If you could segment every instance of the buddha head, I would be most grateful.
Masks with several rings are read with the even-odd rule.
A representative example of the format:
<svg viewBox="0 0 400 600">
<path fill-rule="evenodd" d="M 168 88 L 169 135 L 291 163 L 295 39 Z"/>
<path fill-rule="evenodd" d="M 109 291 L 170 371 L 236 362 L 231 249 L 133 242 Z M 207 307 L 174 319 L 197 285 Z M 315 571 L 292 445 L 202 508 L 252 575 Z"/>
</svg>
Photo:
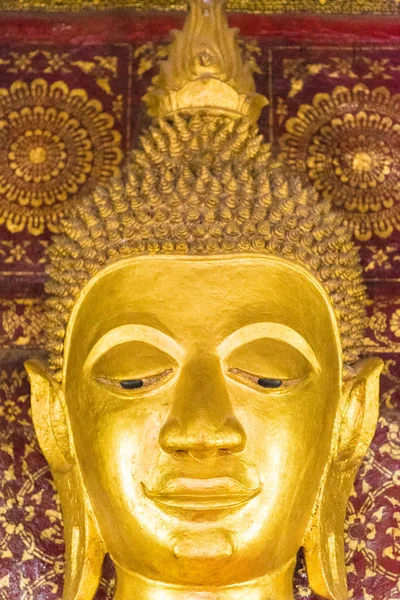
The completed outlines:
<svg viewBox="0 0 400 600">
<path fill-rule="evenodd" d="M 197 1 L 146 98 L 153 121 L 126 162 L 122 175 L 84 200 L 50 247 L 48 298 L 49 363 L 27 362 L 32 388 L 32 409 L 37 436 L 54 475 L 63 510 L 67 563 L 64 600 L 90 600 L 98 587 L 104 554 L 109 553 L 117 569 L 116 599 L 209 600 L 287 600 L 292 597 L 292 580 L 297 551 L 304 546 L 309 582 L 316 593 L 333 600 L 347 599 L 343 543 L 345 509 L 355 475 L 373 435 L 377 419 L 380 360 L 359 358 L 365 323 L 365 298 L 356 248 L 328 204 L 272 158 L 255 122 L 265 101 L 256 94 L 249 66 L 242 61 L 234 32 L 228 28 L 220 1 Z"/>
</svg>

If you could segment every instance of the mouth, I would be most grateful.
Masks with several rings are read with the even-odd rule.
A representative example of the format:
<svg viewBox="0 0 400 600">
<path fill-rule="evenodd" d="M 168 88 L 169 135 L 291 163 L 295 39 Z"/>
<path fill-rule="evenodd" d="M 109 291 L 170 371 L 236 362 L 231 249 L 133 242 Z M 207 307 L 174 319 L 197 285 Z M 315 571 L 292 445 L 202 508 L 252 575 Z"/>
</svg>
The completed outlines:
<svg viewBox="0 0 400 600">
<path fill-rule="evenodd" d="M 253 489 L 246 488 L 236 480 L 230 477 L 220 477 L 208 479 L 177 478 L 168 483 L 163 489 L 154 491 L 150 490 L 142 483 L 144 494 L 150 499 L 158 504 L 179 509 L 194 510 L 208 510 L 225 509 L 239 506 L 248 502 L 259 494 L 261 490 L 260 486 Z"/>
</svg>

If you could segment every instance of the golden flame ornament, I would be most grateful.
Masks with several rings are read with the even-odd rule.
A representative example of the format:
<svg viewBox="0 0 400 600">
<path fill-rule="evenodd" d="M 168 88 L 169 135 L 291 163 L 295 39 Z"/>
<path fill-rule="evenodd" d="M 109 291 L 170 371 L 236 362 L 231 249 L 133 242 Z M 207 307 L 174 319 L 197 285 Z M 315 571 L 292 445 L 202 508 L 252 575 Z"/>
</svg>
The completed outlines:
<svg viewBox="0 0 400 600">
<path fill-rule="evenodd" d="M 256 91 L 253 75 L 254 68 L 252 62 L 244 62 L 237 38 L 238 30 L 229 28 L 226 17 L 224 0 L 194 0 L 191 4 L 190 12 L 182 31 L 172 31 L 174 38 L 167 61 L 161 62 L 160 73 L 153 79 L 153 84 L 144 98 L 151 116 L 165 117 L 177 112 L 194 112 L 200 109 L 206 109 L 217 114 L 224 113 L 237 118 L 245 116 L 256 123 L 262 110 L 268 103 L 267 99 Z"/>
</svg>

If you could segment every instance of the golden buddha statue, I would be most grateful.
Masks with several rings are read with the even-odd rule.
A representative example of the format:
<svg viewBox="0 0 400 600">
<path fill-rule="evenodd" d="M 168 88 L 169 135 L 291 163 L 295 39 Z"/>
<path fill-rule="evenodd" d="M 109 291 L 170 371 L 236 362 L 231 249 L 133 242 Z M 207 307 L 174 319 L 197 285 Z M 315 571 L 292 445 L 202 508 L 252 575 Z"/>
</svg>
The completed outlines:
<svg viewBox="0 0 400 600">
<path fill-rule="evenodd" d="M 50 250 L 48 293 L 50 364 L 26 363 L 31 378 L 33 416 L 38 439 L 51 467 L 61 499 L 65 529 L 67 563 L 64 600 L 90 600 L 97 591 L 104 555 L 109 552 L 117 571 L 116 600 L 288 600 L 293 597 L 293 573 L 298 549 L 304 547 L 310 587 L 324 598 L 343 600 L 347 597 L 343 542 L 345 510 L 357 469 L 372 438 L 377 420 L 381 360 L 359 358 L 365 320 L 365 298 L 357 251 L 328 204 L 272 159 L 255 122 L 267 100 L 256 94 L 251 65 L 243 61 L 234 30 L 228 28 L 222 0 L 194 0 L 184 29 L 176 34 L 168 57 L 145 98 L 153 121 L 128 159 L 123 174 L 79 204 L 75 217 L 65 222 Z"/>
</svg>

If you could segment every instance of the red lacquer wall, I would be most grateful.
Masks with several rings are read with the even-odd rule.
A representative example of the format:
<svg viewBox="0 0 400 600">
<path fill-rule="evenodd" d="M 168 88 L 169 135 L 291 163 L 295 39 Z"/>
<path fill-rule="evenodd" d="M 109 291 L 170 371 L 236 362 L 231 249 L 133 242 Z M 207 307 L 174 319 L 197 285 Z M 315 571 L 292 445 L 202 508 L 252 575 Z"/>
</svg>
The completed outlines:
<svg viewBox="0 0 400 600">
<path fill-rule="evenodd" d="M 0 397 L 0 600 L 54 600 L 61 597 L 64 565 L 62 521 L 50 473 L 36 442 L 29 412 L 29 390 L 22 359 L 43 352 L 43 290 L 46 248 L 60 218 L 67 216 L 73 204 L 97 184 L 118 171 L 124 154 L 132 146 L 147 118 L 140 100 L 150 81 L 157 60 L 165 56 L 169 30 L 182 24 L 180 13 L 156 15 L 119 13 L 73 17 L 1 16 L 0 71 Z M 261 121 L 261 131 L 292 168 L 297 169 L 340 211 L 359 244 L 369 296 L 370 325 L 365 338 L 365 354 L 377 354 L 384 359 L 380 424 L 349 501 L 346 535 L 350 596 L 353 600 L 391 600 L 400 599 L 400 439 L 399 435 L 400 329 L 400 24 L 394 19 L 235 15 L 231 23 L 241 28 L 243 52 L 256 59 L 261 71 L 256 75 L 258 90 L 270 99 Z M 112 567 L 107 562 L 98 599 L 113 597 Z M 297 598 L 312 599 L 300 559 L 297 580 Z"/>
</svg>

